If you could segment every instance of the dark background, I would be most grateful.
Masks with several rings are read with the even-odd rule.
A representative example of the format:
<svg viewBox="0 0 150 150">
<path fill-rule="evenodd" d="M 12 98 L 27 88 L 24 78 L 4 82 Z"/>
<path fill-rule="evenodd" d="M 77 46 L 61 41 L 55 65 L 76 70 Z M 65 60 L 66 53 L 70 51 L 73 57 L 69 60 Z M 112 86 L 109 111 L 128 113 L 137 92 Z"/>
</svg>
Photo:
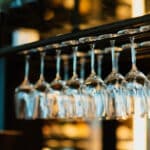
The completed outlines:
<svg viewBox="0 0 150 150">
<path fill-rule="evenodd" d="M 79 10 L 79 6 L 80 0 L 76 0 L 73 9 L 67 9 L 60 3 L 55 4 L 55 1 L 42 0 L 38 0 L 27 3 L 25 2 L 19 5 L 15 4 L 11 6 L 9 4 L 1 5 L 3 9 L 0 13 L 0 47 L 5 47 L 12 44 L 12 32 L 20 27 L 31 28 L 37 29 L 40 33 L 40 39 L 44 39 L 48 37 L 62 33 L 75 32 L 81 30 L 80 24 L 87 24 L 85 28 L 102 24 L 118 20 L 115 13 L 115 9 L 118 4 L 117 0 L 113 1 L 109 0 L 105 1 L 105 0 L 102 1 L 103 4 L 101 8 L 104 13 L 100 13 L 96 15 L 92 15 L 98 20 L 102 20 L 100 22 L 93 24 L 90 23 L 92 11 L 87 12 L 86 14 L 82 14 Z M 15 119 L 13 95 L 14 95 L 14 89 L 20 84 L 23 79 L 24 69 L 24 57 L 19 55 L 13 55 L 1 60 L 1 79 L 5 81 L 3 84 L 2 88 L 4 88 L 4 97 L 5 101 L 0 104 L 4 104 L 4 106 L 2 114 L 2 118 L 4 118 L 3 129 L 8 130 L 12 130 L 20 128 L 24 129 L 24 125 L 26 124 L 26 128 L 34 132 L 40 128 L 40 123 L 19 123 L 20 127 L 18 127 L 18 121 Z M 115 149 L 116 138 L 115 131 L 120 122 L 114 121 L 103 121 L 103 149 Z M 30 79 L 33 84 L 37 81 L 39 74 L 39 55 L 35 56 L 31 56 L 30 65 Z M 54 79 L 55 75 L 55 59 L 50 60 L 46 57 L 45 71 L 45 75 L 46 81 L 50 82 Z M 119 67 L 120 72 L 124 75 L 129 71 L 131 66 L 130 59 L 130 53 L 128 53 L 125 58 L 121 53 L 119 64 L 120 68 Z M 102 75 L 103 79 L 110 73 L 111 69 L 110 55 L 105 55 L 103 60 L 102 69 Z M 138 68 L 146 74 L 149 72 L 149 57 L 145 57 L 137 60 Z M 89 61 L 88 61 L 85 68 L 86 72 L 86 76 L 88 76 L 90 71 L 89 65 Z M 46 19 L 46 13 L 51 12 L 55 14 L 54 17 Z M 69 76 L 70 78 L 72 69 L 73 68 L 69 67 Z M 69 29 L 64 27 L 69 24 Z M 39 137 L 38 132 L 35 136 Z M 61 74 L 63 78 L 63 70 Z M 70 59 L 70 65 L 72 62 Z M 80 70 L 78 67 L 78 73 Z M 32 129 L 36 129 L 33 131 Z"/>
</svg>

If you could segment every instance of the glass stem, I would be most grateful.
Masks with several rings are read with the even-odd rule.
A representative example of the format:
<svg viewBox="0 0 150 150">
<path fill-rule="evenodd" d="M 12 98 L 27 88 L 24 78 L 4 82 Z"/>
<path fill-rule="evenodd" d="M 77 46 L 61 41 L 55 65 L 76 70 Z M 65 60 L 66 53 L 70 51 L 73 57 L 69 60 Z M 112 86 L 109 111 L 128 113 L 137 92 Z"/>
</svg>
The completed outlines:
<svg viewBox="0 0 150 150">
<path fill-rule="evenodd" d="M 137 70 L 136 63 L 136 53 L 134 45 L 134 37 L 130 37 L 131 47 L 131 56 L 132 66 L 132 70 Z"/>
<path fill-rule="evenodd" d="M 43 52 L 39 55 L 41 55 L 41 59 L 40 70 L 40 80 L 44 80 L 44 63 L 45 53 Z"/>
<path fill-rule="evenodd" d="M 103 55 L 97 55 L 97 74 L 100 78 L 101 77 L 102 71 L 101 72 L 102 67 L 102 63 Z"/>
<path fill-rule="evenodd" d="M 80 60 L 80 66 L 81 64 L 80 69 L 80 78 L 83 79 L 85 78 L 85 58 L 83 56 Z"/>
<path fill-rule="evenodd" d="M 111 51 L 112 65 L 112 72 L 116 72 L 117 70 L 116 69 L 115 56 L 115 46 L 114 48 L 115 44 L 115 40 L 112 40 L 110 41 L 111 45 Z"/>
<path fill-rule="evenodd" d="M 77 75 L 77 53 L 78 47 L 76 46 L 74 47 L 73 48 L 73 76 L 76 77 Z"/>
<path fill-rule="evenodd" d="M 56 50 L 57 55 L 56 58 L 56 79 L 60 79 L 60 55 L 61 51 L 60 50 Z"/>
<path fill-rule="evenodd" d="M 95 74 L 95 55 L 94 51 L 95 45 L 93 42 L 90 46 L 91 50 L 91 74 Z"/>
<path fill-rule="evenodd" d="M 24 80 L 27 81 L 29 77 L 29 60 L 30 56 L 28 55 L 26 55 L 25 58 L 25 75 Z"/>
</svg>

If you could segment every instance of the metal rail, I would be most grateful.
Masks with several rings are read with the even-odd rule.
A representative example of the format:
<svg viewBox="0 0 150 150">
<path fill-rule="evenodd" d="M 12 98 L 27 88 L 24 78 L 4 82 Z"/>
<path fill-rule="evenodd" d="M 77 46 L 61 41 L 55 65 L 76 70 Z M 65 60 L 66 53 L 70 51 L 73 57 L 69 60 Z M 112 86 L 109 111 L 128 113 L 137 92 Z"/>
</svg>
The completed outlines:
<svg viewBox="0 0 150 150">
<path fill-rule="evenodd" d="M 99 35 L 107 33 L 115 33 L 120 30 L 122 29 L 140 27 L 138 26 L 150 24 L 150 14 L 143 16 L 125 20 L 112 23 L 103 25 L 96 27 L 84 30 L 74 33 L 70 33 L 53 37 L 42 40 L 35 42 L 18 46 L 12 47 L 11 46 L 9 47 L 1 48 L 0 51 L 0 57 L 5 57 L 9 55 L 15 54 L 22 51 L 26 50 L 29 51 L 35 48 L 40 47 L 41 47 L 55 43 L 59 43 L 64 41 L 74 39 L 78 39 L 81 37 L 97 35 Z M 149 41 L 150 37 L 150 31 L 147 32 L 142 34 L 137 34 L 136 37 L 139 41 L 143 41 L 140 39 L 144 39 L 146 37 Z M 122 37 L 117 38 L 117 42 L 119 46 L 124 41 L 126 41 L 126 36 L 122 36 Z M 104 43 L 105 40 L 100 42 L 100 44 Z"/>
</svg>

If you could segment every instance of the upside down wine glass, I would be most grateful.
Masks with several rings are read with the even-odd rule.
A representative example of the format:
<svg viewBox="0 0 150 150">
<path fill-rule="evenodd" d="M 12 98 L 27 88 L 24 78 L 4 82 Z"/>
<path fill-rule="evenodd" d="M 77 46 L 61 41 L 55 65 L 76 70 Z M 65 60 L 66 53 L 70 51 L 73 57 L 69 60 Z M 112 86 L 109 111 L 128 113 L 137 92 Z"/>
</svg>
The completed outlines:
<svg viewBox="0 0 150 150">
<path fill-rule="evenodd" d="M 110 39 L 111 46 L 111 50 L 112 66 L 112 71 L 107 77 L 105 80 L 105 82 L 107 85 L 107 89 L 109 93 L 108 112 L 107 110 L 108 114 L 107 114 L 108 119 L 126 119 L 127 117 L 127 103 L 125 94 L 125 87 L 124 89 L 123 85 L 125 81 L 124 78 L 118 71 L 118 59 L 119 53 L 115 53 L 116 48 L 115 45 L 115 39 Z M 113 38 L 118 36 L 115 34 L 111 34 L 108 36 L 106 37 Z"/>
<path fill-rule="evenodd" d="M 32 119 L 34 118 L 35 102 L 35 96 L 34 98 L 35 93 L 34 86 L 30 83 L 29 78 L 29 60 L 30 56 L 27 54 L 25 54 L 25 72 L 24 79 L 20 86 L 15 89 L 15 103 L 16 109 L 15 107 L 16 111 L 16 118 L 21 119 Z"/>
<path fill-rule="evenodd" d="M 148 81 L 146 86 L 145 87 L 146 93 L 147 107 L 148 118 L 150 118 L 150 73 L 148 73 L 147 77 Z M 143 32 L 150 31 L 150 25 L 144 25 L 145 26 L 141 26 L 139 29 L 140 32 Z M 142 47 L 149 47 L 150 45 L 150 41 L 144 41 L 139 44 L 141 48 Z"/>
<path fill-rule="evenodd" d="M 83 94 L 81 92 L 81 84 L 82 84 L 79 78 L 78 79 L 77 70 L 77 57 L 78 45 L 77 47 L 78 41 L 76 40 L 69 40 L 71 41 L 66 41 L 62 43 L 62 45 L 67 46 L 72 46 L 73 48 L 73 74 L 71 78 L 72 79 L 69 79 L 66 83 L 67 87 L 66 92 L 69 98 L 69 101 L 70 103 L 68 108 L 71 113 L 70 114 L 71 116 L 69 117 L 76 119 L 83 118 L 84 116 L 85 111 L 84 110 L 85 98 L 83 98 Z"/>
<path fill-rule="evenodd" d="M 91 104 L 88 105 L 90 105 L 89 110 L 90 108 L 91 112 L 90 116 L 95 118 L 102 119 L 106 114 L 105 110 L 106 106 L 105 106 L 107 99 L 107 94 L 104 83 L 101 78 L 96 75 L 95 70 L 95 55 L 94 50 L 95 46 L 95 42 L 97 39 L 97 37 L 84 37 L 79 39 L 79 41 L 82 43 L 86 43 L 93 42 L 89 44 L 90 46 L 91 64 L 91 72 L 88 78 L 86 79 L 84 83 L 85 85 L 85 92 L 89 94 L 92 98 Z"/>
<path fill-rule="evenodd" d="M 133 108 L 132 107 L 131 112 L 129 112 L 127 113 L 135 114 L 135 116 L 139 116 L 144 117 L 147 113 L 147 104 L 146 99 L 145 88 L 144 88 L 147 82 L 147 79 L 145 75 L 137 69 L 136 62 L 136 54 L 134 40 L 135 39 L 133 35 L 134 34 L 139 32 L 139 30 L 137 29 L 126 29 L 124 30 L 118 31 L 119 36 L 120 35 L 124 35 L 126 34 L 130 35 L 131 51 L 131 55 L 132 67 L 128 74 L 125 77 L 126 81 L 127 81 L 125 85 L 126 85 L 127 93 L 127 98 L 130 103 L 131 103 Z"/>
<path fill-rule="evenodd" d="M 65 88 L 64 82 L 61 80 L 60 71 L 60 63 L 61 59 L 60 55 L 61 53 L 61 49 L 60 51 L 61 45 L 59 44 L 55 44 L 51 46 L 55 48 L 56 48 L 56 76 L 54 80 L 50 83 L 50 90 L 48 96 L 48 103 L 50 111 L 49 110 L 50 114 L 50 118 L 54 118 L 63 119 L 68 117 L 67 111 L 68 113 L 67 102 L 67 98 L 64 92 Z"/>
<path fill-rule="evenodd" d="M 49 89 L 49 84 L 45 81 L 44 74 L 44 64 L 45 52 L 40 52 L 40 76 L 37 82 L 36 82 L 34 87 L 36 91 L 35 99 L 36 103 L 35 112 L 35 118 L 42 119 L 46 119 L 48 116 L 47 98 L 47 94 Z"/>
</svg>

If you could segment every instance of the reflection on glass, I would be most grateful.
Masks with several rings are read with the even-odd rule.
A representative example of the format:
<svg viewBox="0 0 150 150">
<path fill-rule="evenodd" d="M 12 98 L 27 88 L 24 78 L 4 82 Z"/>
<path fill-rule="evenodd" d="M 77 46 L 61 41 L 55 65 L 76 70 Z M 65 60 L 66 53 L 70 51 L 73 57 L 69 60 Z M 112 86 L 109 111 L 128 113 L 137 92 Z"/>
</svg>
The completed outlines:
<svg viewBox="0 0 150 150">
<path fill-rule="evenodd" d="M 131 114 L 136 113 L 134 114 L 140 116 L 144 117 L 147 113 L 146 98 L 145 91 L 145 87 L 144 89 L 146 82 L 147 84 L 147 79 L 145 75 L 137 69 L 136 62 L 136 54 L 134 40 L 134 36 L 132 34 L 138 33 L 140 31 L 137 29 L 126 29 L 118 32 L 118 34 L 123 35 L 127 34 L 130 35 L 131 35 L 130 40 L 131 51 L 131 55 L 132 67 L 129 73 L 125 76 L 127 82 L 126 83 L 127 92 L 128 102 L 130 102 L 131 107 L 132 108 L 128 110 L 128 113 Z"/>
<path fill-rule="evenodd" d="M 35 100 L 34 95 L 35 93 L 33 85 L 30 83 L 29 78 L 29 55 L 26 55 L 25 58 L 25 72 L 24 79 L 20 86 L 15 89 L 15 101 L 16 117 L 19 119 L 32 119 L 36 116 L 34 116 L 35 104 Z"/>
<path fill-rule="evenodd" d="M 35 112 L 35 118 L 39 118 L 43 119 L 48 117 L 48 113 L 47 100 L 47 94 L 49 87 L 48 83 L 45 81 L 44 74 L 44 60 L 45 54 L 46 53 L 42 52 L 40 54 L 41 59 L 40 57 L 41 61 L 40 62 L 40 76 L 38 81 L 36 82 L 34 87 L 36 91 L 35 99 L 36 103 Z"/>
<path fill-rule="evenodd" d="M 117 51 L 116 53 L 114 52 L 118 49 L 114 47 L 115 43 L 115 40 L 110 40 L 111 45 L 111 49 L 112 65 L 112 71 L 107 77 L 105 80 L 105 81 L 107 85 L 107 90 L 108 90 L 110 95 L 109 100 L 109 107 L 108 105 L 109 113 L 108 118 L 113 119 L 113 118 L 118 119 L 126 119 L 127 117 L 127 105 L 126 94 L 126 90 L 123 85 L 125 82 L 124 78 L 118 71 L 118 60 L 119 54 Z M 115 37 L 117 35 L 112 35 L 112 37 Z"/>
<path fill-rule="evenodd" d="M 50 118 L 67 118 L 69 114 L 68 113 L 68 99 L 64 92 L 65 88 L 64 82 L 61 80 L 60 71 L 60 61 L 61 59 L 60 54 L 61 52 L 59 48 L 60 48 L 60 45 L 59 44 L 57 45 L 56 56 L 57 54 L 56 59 L 56 75 L 55 79 L 51 82 L 50 86 L 50 90 L 48 96 L 49 105 L 50 113 Z"/>
<path fill-rule="evenodd" d="M 85 85 L 85 92 L 90 94 L 93 100 L 91 104 L 90 103 L 91 117 L 95 117 L 100 119 L 106 116 L 106 110 L 105 110 L 107 102 L 107 94 L 104 83 L 101 78 L 96 75 L 95 68 L 95 52 L 94 54 L 95 43 L 91 43 L 90 46 L 91 63 L 91 72 L 89 76 L 87 78 L 84 83 Z M 93 42 L 97 40 L 97 37 L 83 37 L 78 40 L 82 43 L 91 42 Z M 98 67 L 100 67 L 99 65 Z"/>
<path fill-rule="evenodd" d="M 84 109 L 85 107 L 86 109 L 85 104 L 86 100 L 81 91 L 81 84 L 82 84 L 79 78 L 78 79 L 77 70 L 77 56 L 78 46 L 74 46 L 78 44 L 78 41 L 74 40 L 70 40 L 72 41 L 67 41 L 62 44 L 67 45 L 72 45 L 73 47 L 73 74 L 71 78 L 71 79 L 68 80 L 66 84 L 67 86 L 66 92 L 70 99 L 70 103 L 71 103 L 69 106 L 71 114 L 71 117 L 74 118 L 83 118 L 85 112 Z"/>
</svg>

